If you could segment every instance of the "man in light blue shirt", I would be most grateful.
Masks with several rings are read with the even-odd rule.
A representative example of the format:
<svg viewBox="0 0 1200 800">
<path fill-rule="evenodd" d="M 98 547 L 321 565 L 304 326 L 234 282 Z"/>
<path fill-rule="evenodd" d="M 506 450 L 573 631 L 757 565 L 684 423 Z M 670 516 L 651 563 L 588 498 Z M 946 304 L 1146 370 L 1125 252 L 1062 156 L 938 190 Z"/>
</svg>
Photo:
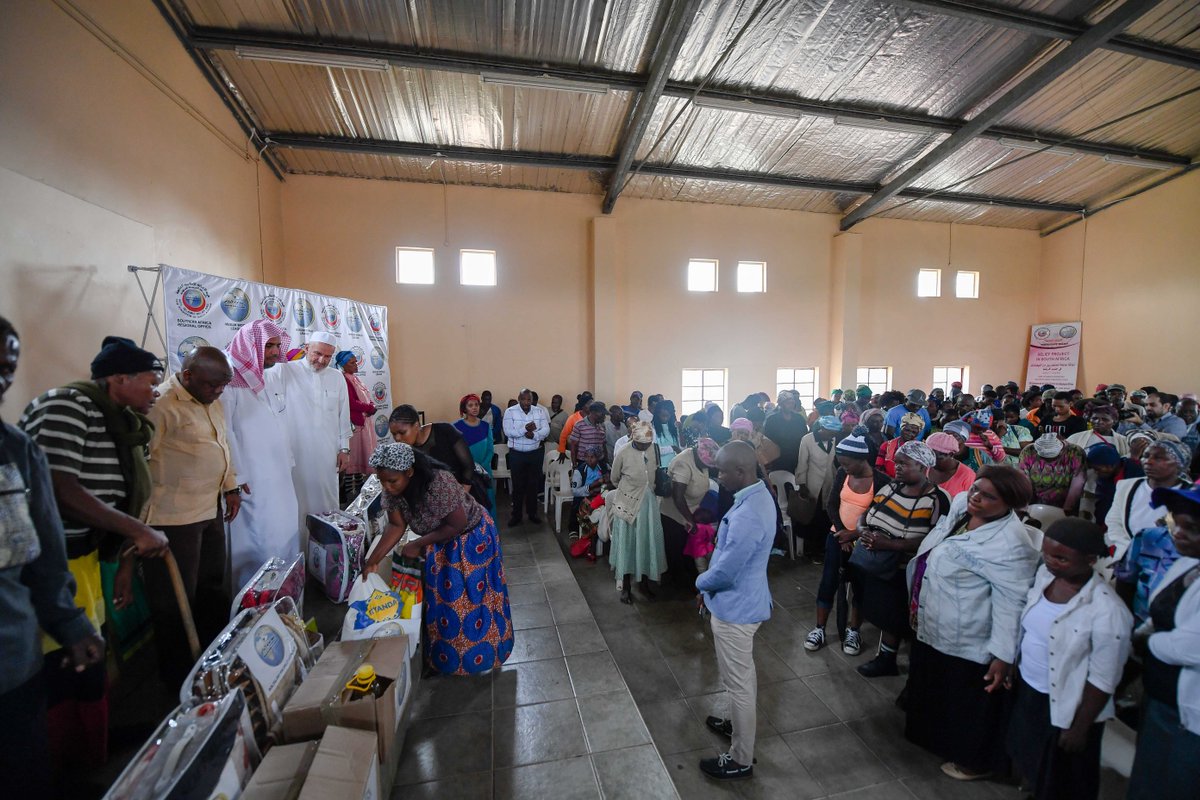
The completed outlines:
<svg viewBox="0 0 1200 800">
<path fill-rule="evenodd" d="M 766 571 L 776 527 L 776 503 L 764 482 L 758 476 L 755 449 L 744 441 L 733 441 L 722 447 L 717 456 L 718 482 L 734 495 L 734 504 L 719 523 L 716 547 L 709 566 L 695 581 L 703 602 L 710 611 L 715 650 L 722 683 L 728 696 L 730 712 L 727 718 L 707 717 L 707 727 L 732 739 L 729 751 L 715 758 L 701 760 L 700 767 L 705 774 L 719 780 L 751 777 L 753 769 L 756 722 L 757 681 L 753 657 L 753 638 L 761 623 L 770 618 L 772 605 Z"/>
<path fill-rule="evenodd" d="M 920 416 L 925 424 L 917 436 L 917 440 L 922 440 L 930 431 L 932 423 L 926 407 L 926 393 L 919 389 L 913 389 L 908 392 L 905 404 L 896 406 L 889 410 L 885 419 L 885 434 L 890 438 L 894 438 L 900 435 L 901 419 L 907 413 L 914 413 Z"/>
</svg>

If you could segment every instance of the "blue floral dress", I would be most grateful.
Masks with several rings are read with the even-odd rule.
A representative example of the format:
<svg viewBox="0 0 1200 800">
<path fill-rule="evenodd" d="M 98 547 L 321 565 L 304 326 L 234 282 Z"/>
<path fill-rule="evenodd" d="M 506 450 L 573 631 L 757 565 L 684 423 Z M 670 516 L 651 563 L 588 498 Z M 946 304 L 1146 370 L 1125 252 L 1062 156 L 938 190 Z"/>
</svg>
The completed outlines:
<svg viewBox="0 0 1200 800">
<path fill-rule="evenodd" d="M 462 507 L 467 515 L 467 528 L 460 536 L 429 546 L 425 555 L 424 578 L 424 620 L 427 636 L 427 661 L 432 668 L 444 674 L 466 675 L 489 671 L 502 665 L 512 652 L 514 637 L 511 622 L 511 613 L 496 525 L 490 514 L 469 496 L 451 473 L 439 469 L 421 502 L 413 508 L 401 497 L 383 493 L 383 508 L 398 510 L 411 530 L 423 536 L 436 529 L 449 514 Z"/>
</svg>

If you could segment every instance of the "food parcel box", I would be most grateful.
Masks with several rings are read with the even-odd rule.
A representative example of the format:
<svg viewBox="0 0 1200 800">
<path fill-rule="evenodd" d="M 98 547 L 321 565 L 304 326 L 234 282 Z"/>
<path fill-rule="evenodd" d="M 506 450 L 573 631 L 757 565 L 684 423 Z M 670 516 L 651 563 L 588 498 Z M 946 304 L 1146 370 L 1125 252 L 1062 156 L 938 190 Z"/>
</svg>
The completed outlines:
<svg viewBox="0 0 1200 800">
<path fill-rule="evenodd" d="M 330 726 L 321 740 L 299 796 L 299 800 L 380 800 L 380 772 L 377 758 L 378 738 L 373 732 Z"/>
<path fill-rule="evenodd" d="M 311 741 L 289 745 L 277 745 L 270 749 L 251 778 L 241 796 L 241 800 L 297 800 L 319 746 L 319 742 Z"/>
<path fill-rule="evenodd" d="M 402 728 L 407 712 L 412 683 L 407 638 L 402 634 L 384 638 L 331 644 L 283 709 L 283 733 L 285 742 L 292 743 L 321 737 L 328 727 L 333 725 L 375 732 L 378 737 L 378 754 L 383 785 L 390 786 L 396 770 L 403 741 Z M 362 664 L 371 664 L 384 687 L 378 697 L 371 694 L 353 699 L 345 687 Z"/>
</svg>

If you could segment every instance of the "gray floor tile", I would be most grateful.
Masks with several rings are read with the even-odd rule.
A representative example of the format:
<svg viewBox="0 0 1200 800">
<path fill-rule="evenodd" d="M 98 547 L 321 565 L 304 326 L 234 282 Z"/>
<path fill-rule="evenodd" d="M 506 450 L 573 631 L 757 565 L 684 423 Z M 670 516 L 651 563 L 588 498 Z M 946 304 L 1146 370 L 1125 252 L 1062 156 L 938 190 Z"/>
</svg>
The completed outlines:
<svg viewBox="0 0 1200 800">
<path fill-rule="evenodd" d="M 505 569 L 505 580 L 508 585 L 513 586 L 521 584 L 536 583 L 540 584 L 542 579 L 539 569 L 535 566 L 518 566 L 509 568 L 506 564 Z"/>
<path fill-rule="evenodd" d="M 709 624 L 700 617 L 694 600 L 689 598 L 685 600 L 671 599 L 663 599 L 645 603 L 636 604 L 639 613 L 649 625 L 683 625 L 691 623 L 700 623 L 706 628 Z"/>
<path fill-rule="evenodd" d="M 756 639 L 753 654 L 758 682 L 760 686 L 767 683 L 790 680 L 797 676 L 779 656 L 765 642 L 761 642 Z"/>
<path fill-rule="evenodd" d="M 778 640 L 768 643 L 771 648 L 797 676 L 804 677 L 828 673 L 834 671 L 845 671 L 851 669 L 853 665 L 839 652 L 840 646 L 836 644 L 828 645 L 817 651 L 809 651 L 803 648 L 803 641 L 810 627 L 806 625 L 797 631 L 794 639 L 786 641 Z"/>
<path fill-rule="evenodd" d="M 497 708 L 566 699 L 574 697 L 565 659 L 559 658 L 506 665 L 494 673 L 493 684 L 493 704 Z M 517 632 L 518 638 L 522 632 Z"/>
<path fill-rule="evenodd" d="M 631 606 L 618 603 L 613 605 L 605 604 L 601 605 L 591 604 L 591 609 L 594 619 L 602 631 L 613 631 L 621 635 L 631 628 L 645 625 L 644 621 Z"/>
<path fill-rule="evenodd" d="M 759 685 L 757 703 L 760 714 L 764 714 L 775 729 L 781 733 L 788 733 L 836 723 L 840 719 L 799 679 Z"/>
<path fill-rule="evenodd" d="M 565 580 L 548 580 L 543 584 L 547 595 L 552 605 L 560 601 L 585 601 L 584 594 L 573 577 Z"/>
<path fill-rule="evenodd" d="M 528 583 L 526 584 L 511 584 L 508 588 L 510 603 L 512 607 L 533 604 L 542 604 L 547 603 L 547 596 L 542 584 L 538 583 Z"/>
<path fill-rule="evenodd" d="M 684 696 L 689 697 L 713 693 L 722 690 L 722 685 L 715 655 L 712 651 L 705 652 L 701 651 L 668 657 L 665 660 L 672 672 Z"/>
<path fill-rule="evenodd" d="M 708 716 L 715 716 L 725 718 L 729 716 L 728 699 L 726 692 L 715 693 L 687 699 L 688 704 L 697 720 L 702 724 Z M 774 727 L 767 716 L 759 710 L 756 716 L 756 738 L 761 739 L 777 735 L 779 733 Z M 714 746 L 720 747 L 723 751 L 728 748 L 728 739 L 705 728 L 705 733 Z"/>
<path fill-rule="evenodd" d="M 905 718 L 903 712 L 893 709 L 845 723 L 898 778 L 940 775 L 941 759 L 905 739 L 904 734 Z"/>
<path fill-rule="evenodd" d="M 553 617 L 549 605 L 545 603 L 511 607 L 513 629 L 517 631 L 532 628 L 553 626 Z"/>
<path fill-rule="evenodd" d="M 495 777 L 495 800 L 525 800 L 529 798 L 554 798 L 558 800 L 592 800 L 600 797 L 600 792 L 589 757 L 584 756 L 496 771 Z"/>
<path fill-rule="evenodd" d="M 642 660 L 661 659 L 661 654 L 658 649 L 649 628 L 642 627 L 619 631 L 605 632 L 604 636 L 609 648 L 620 665 L 625 660 Z"/>
<path fill-rule="evenodd" d="M 642 720 L 637 707 L 628 691 L 623 687 L 618 691 L 581 698 L 578 701 L 590 752 L 594 753 L 652 743 L 651 737 Z"/>
<path fill-rule="evenodd" d="M 894 777 L 888 768 L 842 723 L 784 735 L 783 740 L 828 794 L 835 794 L 890 780 Z"/>
<path fill-rule="evenodd" d="M 408 728 L 397 774 L 399 782 L 420 783 L 492 768 L 492 712 L 473 712 L 453 716 L 422 720 Z"/>
<path fill-rule="evenodd" d="M 938 775 L 921 778 L 903 778 L 902 783 L 914 796 L 923 800 L 998 800 L 1002 786 L 985 780 L 967 782 L 955 780 L 938 772 Z M 1020 798 L 1022 794 L 1009 789 L 1006 793 L 1010 798 Z"/>
<path fill-rule="evenodd" d="M 559 560 L 555 562 L 540 563 L 539 568 L 542 580 L 546 582 L 569 580 L 574 579 L 569 566 L 563 561 L 560 554 Z"/>
<path fill-rule="evenodd" d="M 663 756 L 669 774 L 681 798 L 688 800 L 729 800 L 739 797 L 737 781 L 722 782 L 709 778 L 702 773 L 698 766 L 700 760 L 717 756 L 716 747 L 706 747 L 686 752 Z"/>
<path fill-rule="evenodd" d="M 703 725 L 703 721 L 696 717 L 685 700 L 675 699 L 666 701 L 643 703 L 639 708 L 656 747 L 664 754 L 679 754 L 701 749 L 710 749 L 713 741 Z"/>
<path fill-rule="evenodd" d="M 772 800 L 785 797 L 791 800 L 807 800 L 824 795 L 822 784 L 818 783 L 781 738 L 776 736 L 757 740 L 755 744 L 754 755 L 758 762 L 754 767 L 752 780 L 740 781 L 736 788 L 739 796 L 753 800 Z"/>
<path fill-rule="evenodd" d="M 573 689 L 576 697 L 582 697 L 614 691 L 625 690 L 626 686 L 610 653 L 603 651 L 595 653 L 583 654 L 567 657 L 566 661 L 572 682 Z"/>
<path fill-rule="evenodd" d="M 756 634 L 756 640 L 769 642 L 778 641 L 790 641 L 795 639 L 798 631 L 804 628 L 809 619 L 796 616 L 786 608 L 777 605 L 772 611 L 770 618 L 762 623 Z"/>
<path fill-rule="evenodd" d="M 492 704 L 492 673 L 464 676 L 441 675 L 421 680 L 413 701 L 411 714 L 413 720 L 448 716 L 476 711 L 490 711 Z"/>
<path fill-rule="evenodd" d="M 824 675 L 809 676 L 803 679 L 812 691 L 843 721 L 856 719 L 893 709 L 893 704 L 869 686 L 867 680 L 852 670 L 831 672 Z"/>
<path fill-rule="evenodd" d="M 608 646 L 594 621 L 589 620 L 584 622 L 561 624 L 557 625 L 563 653 L 568 656 L 608 650 Z"/>
<path fill-rule="evenodd" d="M 908 800 L 913 796 L 906 786 L 899 780 L 887 782 L 865 787 L 848 792 L 830 796 L 829 800 Z M 1017 796 L 1015 795 L 1009 800 L 1017 800 Z"/>
<path fill-rule="evenodd" d="M 563 654 L 561 647 L 557 630 L 553 627 L 526 629 L 514 632 L 514 648 L 511 655 L 505 663 L 509 665 L 532 661 L 561 658 Z"/>
<path fill-rule="evenodd" d="M 681 693 L 672 673 L 665 660 L 660 657 L 648 659 L 617 659 L 619 669 L 635 700 L 640 703 L 658 701 L 682 697 Z"/>
<path fill-rule="evenodd" d="M 406 786 L 398 786 L 385 795 L 395 800 L 439 800 L 452 797 L 456 800 L 490 800 L 493 796 L 493 777 L 490 771 L 449 777 L 441 780 Z"/>
<path fill-rule="evenodd" d="M 648 631 L 663 656 L 667 657 L 699 652 L 713 652 L 712 638 L 708 623 L 697 618 L 683 624 L 663 624 L 651 626 Z"/>
<path fill-rule="evenodd" d="M 497 709 L 493 717 L 495 760 L 497 769 L 549 761 L 556 761 L 586 754 L 587 749 L 578 708 L 575 699 L 570 699 L 527 706 Z"/>
<path fill-rule="evenodd" d="M 657 800 L 674 800 L 678 795 L 661 759 L 651 744 L 593 755 L 592 759 L 598 773 L 605 800 L 643 800 L 648 797 Z"/>
<path fill-rule="evenodd" d="M 575 600 L 552 600 L 550 604 L 552 614 L 556 624 L 566 624 L 593 621 L 593 615 L 585 600 L 581 599 Z"/>
<path fill-rule="evenodd" d="M 510 552 L 509 548 L 505 547 L 503 551 L 503 562 L 506 569 L 530 567 L 536 567 L 536 561 L 532 553 L 526 548 L 517 549 L 515 552 Z"/>
</svg>

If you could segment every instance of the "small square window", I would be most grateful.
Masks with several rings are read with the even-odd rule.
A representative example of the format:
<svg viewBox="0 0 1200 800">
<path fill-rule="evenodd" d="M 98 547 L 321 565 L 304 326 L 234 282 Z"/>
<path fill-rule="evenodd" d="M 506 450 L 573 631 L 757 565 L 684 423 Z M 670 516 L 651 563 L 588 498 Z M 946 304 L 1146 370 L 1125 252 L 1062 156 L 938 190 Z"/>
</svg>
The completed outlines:
<svg viewBox="0 0 1200 800">
<path fill-rule="evenodd" d="M 796 390 L 800 395 L 801 403 L 804 409 L 811 410 L 817 395 L 817 368 L 778 368 L 776 380 L 776 395 L 786 389 Z"/>
<path fill-rule="evenodd" d="M 917 293 L 918 297 L 940 297 L 940 269 L 920 269 L 918 275 L 918 282 Z"/>
<path fill-rule="evenodd" d="M 435 283 L 434 272 L 434 250 L 425 248 L 414 248 L 398 247 L 396 258 L 396 282 L 402 284 L 431 284 Z"/>
<path fill-rule="evenodd" d="M 460 284 L 471 286 L 495 286 L 497 281 L 496 276 L 495 251 L 463 250 L 460 253 Z"/>
<path fill-rule="evenodd" d="M 765 292 L 765 263 L 759 262 L 739 261 L 738 265 L 737 282 L 737 291 L 744 293 L 760 293 Z"/>
<path fill-rule="evenodd" d="M 891 389 L 891 367 L 858 367 L 856 371 L 857 385 L 866 385 L 871 388 L 873 394 L 881 394 Z"/>
<path fill-rule="evenodd" d="M 958 271 L 956 277 L 956 296 L 960 298 L 977 299 L 979 295 L 979 273 L 975 271 Z"/>
<path fill-rule="evenodd" d="M 941 389 L 948 396 L 951 390 L 951 384 L 955 382 L 961 382 L 964 391 L 968 391 L 968 377 L 969 367 L 948 366 L 942 367 L 933 368 L 933 389 Z"/>
<path fill-rule="evenodd" d="M 687 285 L 690 292 L 717 292 L 717 280 L 718 264 L 717 260 L 699 259 L 691 259 L 688 264 Z"/>
<path fill-rule="evenodd" d="M 681 414 L 691 414 L 701 411 L 708 402 L 716 403 L 725 412 L 727 373 L 725 369 L 706 368 L 704 369 L 682 369 L 682 381 Z"/>
</svg>

